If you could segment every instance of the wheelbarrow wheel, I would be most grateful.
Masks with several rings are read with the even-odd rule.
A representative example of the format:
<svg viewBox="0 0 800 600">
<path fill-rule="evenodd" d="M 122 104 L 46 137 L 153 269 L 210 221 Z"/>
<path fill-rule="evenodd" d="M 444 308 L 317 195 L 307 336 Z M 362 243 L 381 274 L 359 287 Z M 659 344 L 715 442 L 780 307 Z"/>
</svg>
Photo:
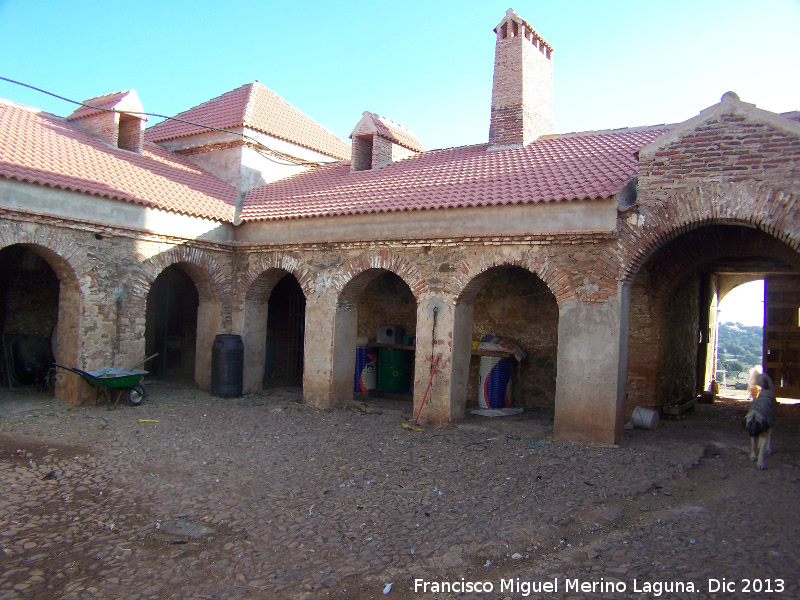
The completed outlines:
<svg viewBox="0 0 800 600">
<path fill-rule="evenodd" d="M 143 386 L 138 385 L 128 389 L 126 395 L 126 400 L 128 404 L 132 406 L 138 406 L 147 395 L 147 394 Z"/>
</svg>

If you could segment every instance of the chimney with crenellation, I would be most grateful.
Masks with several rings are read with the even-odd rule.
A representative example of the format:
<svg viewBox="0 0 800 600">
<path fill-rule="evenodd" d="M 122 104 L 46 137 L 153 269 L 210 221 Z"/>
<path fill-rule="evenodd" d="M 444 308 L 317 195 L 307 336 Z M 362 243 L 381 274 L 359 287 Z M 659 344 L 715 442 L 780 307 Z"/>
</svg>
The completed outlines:
<svg viewBox="0 0 800 600">
<path fill-rule="evenodd" d="M 524 146 L 542 135 L 553 133 L 553 106 L 552 47 L 524 20 L 510 8 L 504 18 L 494 30 L 497 35 L 494 70 L 489 145 L 489 150 Z"/>
</svg>

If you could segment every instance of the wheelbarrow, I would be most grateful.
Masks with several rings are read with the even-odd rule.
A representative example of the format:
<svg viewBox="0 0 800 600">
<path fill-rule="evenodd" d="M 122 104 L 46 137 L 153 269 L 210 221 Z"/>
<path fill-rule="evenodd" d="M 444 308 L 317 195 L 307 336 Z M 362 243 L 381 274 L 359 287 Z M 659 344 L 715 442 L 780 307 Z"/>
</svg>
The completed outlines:
<svg viewBox="0 0 800 600">
<path fill-rule="evenodd" d="M 105 399 L 108 410 L 111 410 L 112 404 L 116 405 L 123 396 L 128 404 L 134 406 L 138 405 L 148 395 L 141 380 L 149 372 L 134 368 L 158 356 L 154 354 L 129 367 L 113 367 L 89 372 L 53 363 L 57 367 L 67 370 L 83 378 L 88 384 L 97 389 L 95 400 L 95 405 L 97 405 L 102 395 Z"/>
</svg>

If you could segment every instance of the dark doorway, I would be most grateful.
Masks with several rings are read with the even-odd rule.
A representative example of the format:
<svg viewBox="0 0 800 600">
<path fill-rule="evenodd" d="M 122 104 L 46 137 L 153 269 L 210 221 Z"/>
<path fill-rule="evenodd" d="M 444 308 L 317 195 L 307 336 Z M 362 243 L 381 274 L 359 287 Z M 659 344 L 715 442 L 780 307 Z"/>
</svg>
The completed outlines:
<svg viewBox="0 0 800 600">
<path fill-rule="evenodd" d="M 58 317 L 59 295 L 59 279 L 46 260 L 30 248 L 14 245 L 0 251 L 0 331 L 2 338 L 0 369 L 0 380 L 5 387 L 35 386 L 43 388 L 51 384 L 48 374 L 53 358 L 53 342 Z"/>
<path fill-rule="evenodd" d="M 160 354 L 151 364 L 151 370 L 154 375 L 187 378 L 193 377 L 195 364 L 197 319 L 199 300 L 197 290 L 191 277 L 178 265 L 172 265 L 164 270 L 154 281 L 147 299 L 146 352 L 148 356 L 156 353 Z"/>
<path fill-rule="evenodd" d="M 285 275 L 274 287 L 269 298 L 267 324 L 267 342 L 264 379 L 272 383 L 286 383 L 294 385 L 302 385 L 303 373 L 305 317 L 305 297 L 299 284 L 293 275 Z"/>
</svg>

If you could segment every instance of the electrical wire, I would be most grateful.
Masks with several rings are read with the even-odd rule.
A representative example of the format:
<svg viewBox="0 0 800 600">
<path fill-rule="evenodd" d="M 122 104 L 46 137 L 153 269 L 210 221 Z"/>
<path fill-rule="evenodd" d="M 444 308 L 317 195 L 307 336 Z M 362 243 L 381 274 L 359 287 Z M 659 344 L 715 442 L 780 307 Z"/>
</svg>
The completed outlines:
<svg viewBox="0 0 800 600">
<path fill-rule="evenodd" d="M 210 130 L 222 132 L 241 137 L 255 146 L 255 150 L 265 157 L 279 164 L 288 164 L 299 166 L 332 164 L 339 161 L 304 161 L 285 153 L 270 148 L 258 140 L 246 134 L 221 128 L 206 125 L 161 114 L 135 111 L 125 111 L 95 106 L 71 99 L 23 82 L 0 76 L 0 80 L 19 85 L 76 105 L 96 110 L 131 115 L 140 115 L 174 121 Z M 285 163 L 280 163 L 276 158 L 286 161 Z"/>
</svg>

